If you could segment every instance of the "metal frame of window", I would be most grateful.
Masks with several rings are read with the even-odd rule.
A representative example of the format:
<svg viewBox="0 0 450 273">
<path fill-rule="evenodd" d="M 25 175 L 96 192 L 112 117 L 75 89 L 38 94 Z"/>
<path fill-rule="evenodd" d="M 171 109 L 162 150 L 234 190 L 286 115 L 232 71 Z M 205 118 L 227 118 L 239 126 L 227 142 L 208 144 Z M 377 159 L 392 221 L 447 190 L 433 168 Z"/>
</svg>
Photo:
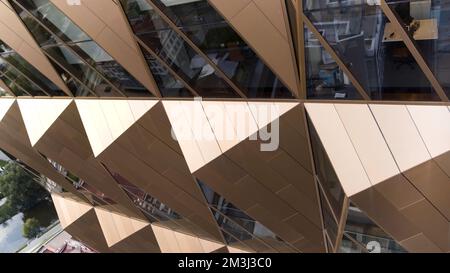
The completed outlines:
<svg viewBox="0 0 450 273">
<path fill-rule="evenodd" d="M 127 97 L 123 91 L 121 90 L 114 84 L 102 73 L 88 62 L 82 57 L 71 47 L 70 43 L 67 43 L 56 34 L 52 31 L 29 11 L 25 8 L 19 3 L 15 0 L 8 0 L 12 1 L 26 13 L 30 17 L 37 23 L 46 31 L 51 34 L 57 43 L 57 44 L 43 46 L 39 45 L 40 48 L 45 55 L 49 57 L 49 53 L 46 52 L 45 49 L 54 47 L 63 46 L 69 50 L 73 54 L 81 60 L 83 64 L 87 66 L 95 72 L 113 89 L 117 92 L 124 97 Z M 55 8 L 57 9 L 65 16 L 75 25 L 77 25 L 72 20 L 56 7 Z M 94 42 L 97 46 L 101 48 L 101 46 L 91 38 L 90 42 Z M 67 69 L 63 68 L 66 72 L 70 74 L 73 78 L 77 78 L 72 74 L 67 71 Z M 88 89 L 98 97 L 95 91 L 90 88 Z M 155 96 L 151 91 L 144 87 L 151 95 Z M 56 62 L 59 66 L 64 67 L 59 63 L 52 58 L 54 62 Z M 82 79 L 78 79 L 79 82 L 82 82 Z M 140 84 L 142 85 L 139 81 L 135 80 Z M 19 18 L 21 17 L 16 13 Z M 78 25 L 77 27 L 82 30 Z M 83 86 L 87 86 L 84 83 Z M 87 42 L 85 41 L 79 41 L 82 42 Z M 102 48 L 103 51 L 107 52 Z M 125 71 L 127 70 L 122 67 Z M 130 73 L 131 77 L 133 75 Z"/>
</svg>

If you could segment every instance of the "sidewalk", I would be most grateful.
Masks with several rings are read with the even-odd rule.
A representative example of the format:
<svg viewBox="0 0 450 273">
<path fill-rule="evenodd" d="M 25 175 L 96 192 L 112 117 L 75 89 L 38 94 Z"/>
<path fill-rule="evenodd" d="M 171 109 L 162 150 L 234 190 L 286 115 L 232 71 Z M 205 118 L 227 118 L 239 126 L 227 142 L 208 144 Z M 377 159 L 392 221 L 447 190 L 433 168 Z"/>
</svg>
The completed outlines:
<svg viewBox="0 0 450 273">
<path fill-rule="evenodd" d="M 58 220 L 48 231 L 38 238 L 37 238 L 30 242 L 27 246 L 22 249 L 17 252 L 19 253 L 36 253 L 41 247 L 54 238 L 63 231 L 63 230 Z"/>
</svg>

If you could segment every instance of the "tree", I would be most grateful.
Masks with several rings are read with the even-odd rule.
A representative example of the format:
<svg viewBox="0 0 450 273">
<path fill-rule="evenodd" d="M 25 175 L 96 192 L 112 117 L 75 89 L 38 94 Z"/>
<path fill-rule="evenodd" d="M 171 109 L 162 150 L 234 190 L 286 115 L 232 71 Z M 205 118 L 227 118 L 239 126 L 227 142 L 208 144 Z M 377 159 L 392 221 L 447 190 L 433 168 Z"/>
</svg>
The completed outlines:
<svg viewBox="0 0 450 273">
<path fill-rule="evenodd" d="M 29 239 L 34 238 L 39 234 L 40 230 L 40 225 L 39 221 L 35 218 L 27 218 L 23 226 L 23 236 Z"/>
<path fill-rule="evenodd" d="M 21 166 L 14 162 L 8 162 L 3 168 L 3 172 L 0 178 L 0 191 L 4 196 L 8 198 L 6 203 L 4 205 L 10 206 L 10 208 L 16 211 L 21 212 L 30 208 L 31 208 L 48 196 L 48 192 L 36 182 L 33 179 L 28 173 L 23 170 Z"/>
</svg>

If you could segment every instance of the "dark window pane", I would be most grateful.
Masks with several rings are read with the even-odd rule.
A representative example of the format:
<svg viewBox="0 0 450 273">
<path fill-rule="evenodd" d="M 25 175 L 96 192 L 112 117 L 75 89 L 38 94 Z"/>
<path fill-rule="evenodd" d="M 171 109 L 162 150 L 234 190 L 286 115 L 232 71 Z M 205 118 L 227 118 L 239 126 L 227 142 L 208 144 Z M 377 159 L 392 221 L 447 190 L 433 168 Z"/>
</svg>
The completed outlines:
<svg viewBox="0 0 450 273">
<path fill-rule="evenodd" d="M 309 29 L 305 28 L 305 51 L 307 86 L 307 99 L 345 99 L 349 100 L 358 99 L 362 99 L 362 97 L 350 81 L 348 77 L 344 72 L 332 58 L 314 35 Z"/>
<path fill-rule="evenodd" d="M 9 80 L 7 84 L 15 93 L 16 89 L 16 84 L 20 89 L 24 89 L 28 93 L 33 96 L 48 96 L 44 93 L 42 88 L 35 84 L 26 77 L 21 73 L 14 67 L 0 58 L 0 72 L 4 74 Z"/>
<path fill-rule="evenodd" d="M 10 89 L 16 96 L 28 96 L 29 94 L 25 92 L 23 88 L 19 86 L 16 82 L 3 75 L 3 76 L 0 77 L 2 80 Z"/>
<path fill-rule="evenodd" d="M 163 97 L 192 97 L 191 92 L 185 87 L 183 83 L 175 78 L 158 60 L 145 50 L 146 49 L 141 48 L 147 63 L 157 84 L 159 89 L 161 92 Z"/>
<path fill-rule="evenodd" d="M 275 248 L 282 251 L 292 251 L 292 248 L 270 230 L 260 223 L 256 221 L 215 192 L 211 188 L 201 181 L 197 180 L 202 191 L 219 226 L 228 233 L 259 251 L 266 251 Z"/>
<path fill-rule="evenodd" d="M 347 220 L 345 228 L 345 233 L 352 238 L 357 241 L 363 246 L 367 246 L 369 242 L 375 242 L 380 245 L 380 252 L 385 253 L 396 253 L 407 252 L 398 244 L 378 226 L 366 216 L 367 215 L 358 208 L 352 204 L 351 204 L 348 211 Z M 369 248 L 375 244 L 371 243 L 367 248 L 368 248 L 369 252 L 375 250 Z"/>
<path fill-rule="evenodd" d="M 207 97 L 235 97 L 237 96 L 233 90 L 217 73 L 211 65 L 200 55 L 191 48 L 176 31 L 172 30 L 153 9 L 145 0 L 121 0 L 123 6 L 133 30 L 142 42 L 153 51 L 182 78 L 202 96 Z"/>
<path fill-rule="evenodd" d="M 335 3 L 329 3 L 325 0 L 307 0 L 305 7 L 307 16 L 364 88 L 372 99 L 381 100 L 395 100 L 422 101 L 439 100 L 430 83 L 402 40 L 393 33 L 391 24 L 378 5 L 370 5 L 365 1 L 361 0 L 353 1 L 335 1 Z M 310 62 L 319 61 L 321 56 L 317 55 L 314 60 L 313 56 Z"/>
<path fill-rule="evenodd" d="M 22 0 L 18 3 L 37 18 L 35 19 L 25 13 L 19 5 L 13 6 L 29 29 L 37 30 L 31 32 L 39 43 L 47 53 L 72 74 L 76 77 L 99 96 L 129 96 L 151 96 L 152 94 L 144 87 L 94 41 L 71 21 L 67 16 L 56 8 L 52 3 L 47 0 Z M 41 33 L 48 31 L 42 27 L 36 27 L 36 19 L 45 26 L 60 39 L 68 45 L 57 43 L 53 40 L 49 42 L 50 32 L 46 35 Z M 94 66 L 95 70 L 89 67 Z"/>
<path fill-rule="evenodd" d="M 17 0 L 17 2 L 29 12 L 33 14 L 36 18 L 60 38 L 66 42 L 77 42 L 82 41 L 91 40 L 89 36 L 86 34 L 58 9 L 51 3 L 47 0 Z M 48 34 L 41 33 L 43 35 L 35 35 L 38 41 L 41 45 L 48 44 Z M 15 5 L 16 11 L 21 12 L 23 11 Z M 31 24 L 35 24 L 33 21 Z"/>
<path fill-rule="evenodd" d="M 91 68 L 81 59 L 65 46 L 60 44 L 59 46 L 49 47 L 44 49 L 57 63 L 61 65 L 84 84 L 85 85 L 92 90 L 99 96 L 105 96 L 118 97 L 122 95 L 114 89 L 105 81 L 101 75 Z"/>
<path fill-rule="evenodd" d="M 32 81 L 46 91 L 49 95 L 54 96 L 65 96 L 66 94 L 62 91 L 52 82 L 38 70 L 29 63 L 19 55 L 16 53 L 11 51 L 9 52 L 1 53 L 1 57 L 7 62 L 19 70 L 25 75 Z M 4 44 L 1 40 L 0 43 Z"/>
<path fill-rule="evenodd" d="M 55 69 L 67 86 L 74 96 L 86 96 L 84 97 L 90 96 L 94 96 L 93 94 L 87 87 L 80 83 L 78 79 L 72 76 L 58 64 L 54 61 L 51 59 L 49 59 Z"/>
<path fill-rule="evenodd" d="M 248 97 L 293 97 L 290 92 L 237 33 L 233 30 L 218 12 L 205 0 L 188 1 L 176 0 L 151 0 L 157 4 L 186 35 L 232 80 L 245 92 Z"/>
<path fill-rule="evenodd" d="M 92 66 L 96 68 L 104 76 L 127 96 L 151 96 L 151 93 L 144 87 L 132 76 L 106 52 L 93 41 L 88 41 L 79 43 L 70 44 L 70 47 L 80 56 Z"/>
</svg>

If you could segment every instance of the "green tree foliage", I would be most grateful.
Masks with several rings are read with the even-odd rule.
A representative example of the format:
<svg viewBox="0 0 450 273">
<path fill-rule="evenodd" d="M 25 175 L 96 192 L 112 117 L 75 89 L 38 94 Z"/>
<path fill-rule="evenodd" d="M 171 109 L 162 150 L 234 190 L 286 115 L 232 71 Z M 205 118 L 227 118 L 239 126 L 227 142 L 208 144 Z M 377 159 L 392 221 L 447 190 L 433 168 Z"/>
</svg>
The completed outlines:
<svg viewBox="0 0 450 273">
<path fill-rule="evenodd" d="M 25 222 L 23 226 L 23 236 L 29 239 L 35 238 L 39 233 L 40 231 L 40 225 L 39 221 L 35 218 L 28 218 Z"/>
<path fill-rule="evenodd" d="M 48 196 L 47 191 L 34 181 L 30 175 L 26 172 L 15 162 L 8 162 L 3 168 L 3 172 L 0 176 L 0 191 L 7 199 L 6 203 L 0 207 L 0 224 L 15 214 L 31 208 Z"/>
</svg>

